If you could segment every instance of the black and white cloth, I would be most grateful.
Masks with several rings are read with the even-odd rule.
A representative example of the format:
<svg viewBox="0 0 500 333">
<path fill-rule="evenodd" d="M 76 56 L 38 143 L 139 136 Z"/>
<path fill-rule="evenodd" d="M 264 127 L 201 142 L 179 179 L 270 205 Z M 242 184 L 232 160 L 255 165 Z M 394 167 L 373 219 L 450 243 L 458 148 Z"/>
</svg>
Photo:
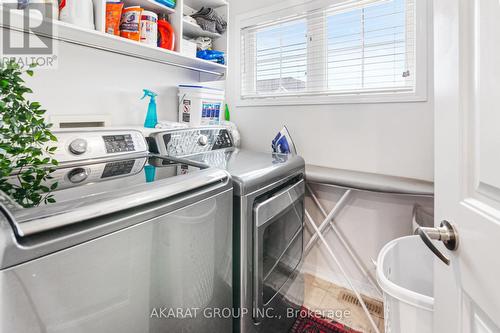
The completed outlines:
<svg viewBox="0 0 500 333">
<path fill-rule="evenodd" d="M 221 34 L 225 32 L 227 28 L 227 23 L 214 9 L 206 7 L 202 7 L 196 14 L 191 15 L 197 22 L 200 27 L 204 30 L 212 32 Z"/>
</svg>

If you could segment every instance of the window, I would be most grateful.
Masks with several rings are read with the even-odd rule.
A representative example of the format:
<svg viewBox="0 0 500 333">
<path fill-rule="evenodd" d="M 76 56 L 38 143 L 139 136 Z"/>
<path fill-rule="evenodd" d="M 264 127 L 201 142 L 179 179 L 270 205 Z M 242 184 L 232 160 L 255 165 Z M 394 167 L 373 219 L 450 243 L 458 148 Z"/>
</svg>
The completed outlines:
<svg viewBox="0 0 500 333">
<path fill-rule="evenodd" d="M 244 91 L 253 92 L 257 94 L 276 94 L 292 92 L 300 92 L 305 91 L 307 79 L 307 21 L 302 18 L 261 28 L 252 33 L 252 37 L 248 37 L 244 44 L 244 48 L 250 49 L 249 55 L 255 63 L 253 67 L 249 62 L 249 75 L 250 81 L 244 80 L 244 84 L 248 83 L 248 86 L 244 86 Z"/>
<path fill-rule="evenodd" d="M 364 1 L 352 1 L 324 9 L 316 10 L 255 24 L 241 29 L 241 98 L 246 99 L 272 97 L 357 94 L 362 95 L 389 93 L 410 93 L 416 90 L 416 57 L 415 0 L 368 0 Z"/>
</svg>

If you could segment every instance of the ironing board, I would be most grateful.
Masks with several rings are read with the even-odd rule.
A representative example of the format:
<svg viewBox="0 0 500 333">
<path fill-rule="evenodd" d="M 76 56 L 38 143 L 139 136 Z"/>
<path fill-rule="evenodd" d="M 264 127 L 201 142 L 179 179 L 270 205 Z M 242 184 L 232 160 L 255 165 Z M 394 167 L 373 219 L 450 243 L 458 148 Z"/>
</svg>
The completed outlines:
<svg viewBox="0 0 500 333">
<path fill-rule="evenodd" d="M 408 178 L 371 173 L 310 165 L 306 165 L 306 178 L 309 183 L 317 183 L 367 191 L 397 194 L 424 196 L 433 196 L 434 192 L 434 187 L 432 182 Z"/>
<path fill-rule="evenodd" d="M 434 195 L 434 187 L 432 182 L 425 181 L 408 178 L 385 175 L 349 170 L 332 168 L 312 165 L 306 165 L 306 189 L 309 192 L 314 203 L 323 215 L 324 219 L 318 226 L 306 208 L 305 213 L 307 221 L 314 230 L 314 233 L 304 249 L 305 257 L 319 238 L 330 256 L 339 268 L 342 274 L 355 294 L 376 333 L 380 333 L 378 327 L 375 323 L 365 303 L 357 289 L 353 284 L 347 273 L 323 235 L 329 226 L 338 238 L 358 269 L 362 272 L 378 293 L 382 297 L 382 292 L 379 287 L 373 276 L 369 274 L 366 268 L 359 260 L 354 249 L 350 245 L 338 230 L 333 220 L 345 206 L 353 191 L 363 191 L 412 196 L 431 197 Z M 328 214 L 325 209 L 310 186 L 310 184 L 319 184 L 333 187 L 343 189 L 342 196 Z"/>
</svg>

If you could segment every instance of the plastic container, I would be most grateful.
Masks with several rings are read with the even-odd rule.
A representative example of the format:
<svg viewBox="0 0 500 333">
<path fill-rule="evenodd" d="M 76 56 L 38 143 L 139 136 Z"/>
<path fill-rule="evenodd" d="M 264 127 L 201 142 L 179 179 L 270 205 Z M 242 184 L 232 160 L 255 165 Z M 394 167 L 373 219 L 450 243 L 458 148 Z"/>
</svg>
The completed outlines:
<svg viewBox="0 0 500 333">
<path fill-rule="evenodd" d="M 120 28 L 119 30 L 120 24 L 121 16 L 124 4 L 118 1 L 110 0 L 106 4 L 106 27 L 105 29 L 106 33 L 115 35 L 120 36 Z"/>
<path fill-rule="evenodd" d="M 150 45 L 157 46 L 158 32 L 158 16 L 156 13 L 149 11 L 143 11 L 141 16 L 140 41 L 142 43 Z"/>
<path fill-rule="evenodd" d="M 433 333 L 433 311 L 434 307 L 433 288 L 433 254 L 425 245 L 418 236 L 409 236 L 396 239 L 385 245 L 379 254 L 377 262 L 377 279 L 384 293 L 384 303 L 385 333 Z"/>
<path fill-rule="evenodd" d="M 140 6 L 134 6 L 128 7 L 123 9 L 121 18 L 120 29 L 120 36 L 136 41 L 140 41 L 140 36 L 141 18 L 143 10 Z"/>
<path fill-rule="evenodd" d="M 78 26 L 84 28 L 91 30 L 95 30 L 94 17 L 94 13 L 93 4 L 92 0 L 66 0 L 64 6 L 63 5 L 59 12 L 59 17 L 60 21 Z M 54 8 L 57 8 L 56 2 L 52 1 L 45 1 L 53 4 Z"/>
<path fill-rule="evenodd" d="M 222 119 L 224 110 L 223 111 L 224 99 L 224 90 L 200 86 L 180 85 L 178 94 L 179 100 L 179 122 L 187 124 L 190 126 L 218 125 Z"/>
<path fill-rule="evenodd" d="M 166 14 L 160 14 L 158 18 L 158 35 L 157 46 L 161 48 L 167 49 L 173 51 L 175 47 L 175 32 L 171 24 L 168 22 Z"/>
</svg>

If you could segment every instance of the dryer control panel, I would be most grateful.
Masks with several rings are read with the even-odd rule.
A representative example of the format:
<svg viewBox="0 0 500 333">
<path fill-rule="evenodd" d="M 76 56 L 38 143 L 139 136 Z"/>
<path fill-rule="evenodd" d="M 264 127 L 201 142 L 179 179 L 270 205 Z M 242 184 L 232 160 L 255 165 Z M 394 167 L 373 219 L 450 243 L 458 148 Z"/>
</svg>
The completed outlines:
<svg viewBox="0 0 500 333">
<path fill-rule="evenodd" d="M 166 131 L 162 132 L 154 133 L 150 136 L 154 139 L 150 141 L 150 148 L 152 152 L 175 157 L 179 157 L 216 150 L 230 148 L 234 146 L 232 138 L 227 128 L 223 127 L 206 127 L 202 128 L 190 128 Z"/>
</svg>

